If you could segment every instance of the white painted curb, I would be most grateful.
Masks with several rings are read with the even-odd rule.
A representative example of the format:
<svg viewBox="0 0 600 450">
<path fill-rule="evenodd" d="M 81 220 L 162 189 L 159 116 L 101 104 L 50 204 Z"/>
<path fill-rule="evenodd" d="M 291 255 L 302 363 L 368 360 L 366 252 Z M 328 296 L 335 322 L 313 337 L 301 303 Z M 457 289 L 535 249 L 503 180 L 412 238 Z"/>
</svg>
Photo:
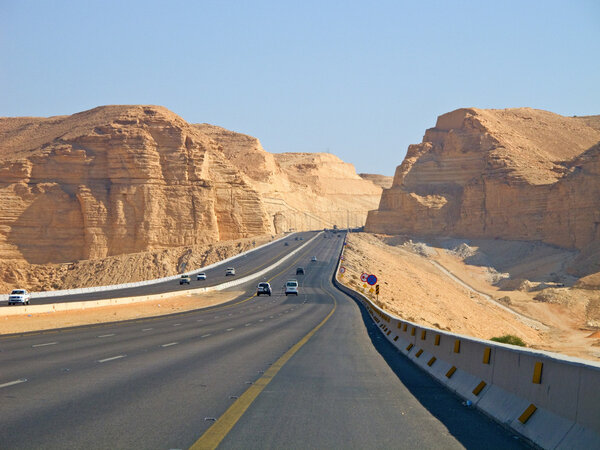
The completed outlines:
<svg viewBox="0 0 600 450">
<path fill-rule="evenodd" d="M 333 279 L 336 287 L 365 306 L 387 340 L 409 359 L 439 382 L 493 419 L 510 428 L 541 447 L 551 449 L 600 448 L 600 364 L 551 352 L 522 348 L 447 332 L 404 320 L 379 308 L 368 297 L 342 284 L 338 279 L 340 261 Z"/>
</svg>

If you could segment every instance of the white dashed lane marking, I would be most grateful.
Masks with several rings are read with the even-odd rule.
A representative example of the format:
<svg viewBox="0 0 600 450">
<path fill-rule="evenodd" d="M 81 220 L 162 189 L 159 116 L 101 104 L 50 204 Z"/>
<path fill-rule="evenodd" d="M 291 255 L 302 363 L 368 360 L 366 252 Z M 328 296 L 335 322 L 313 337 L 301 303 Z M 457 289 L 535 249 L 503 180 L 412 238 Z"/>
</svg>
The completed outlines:
<svg viewBox="0 0 600 450">
<path fill-rule="evenodd" d="M 17 380 L 5 383 L 4 384 L 0 384 L 0 388 L 8 387 L 14 385 L 26 382 L 28 380 L 26 379 L 20 379 L 18 380 Z"/>
<path fill-rule="evenodd" d="M 203 338 L 211 336 L 211 334 L 204 334 L 206 335 L 202 335 L 201 338 Z"/>
<path fill-rule="evenodd" d="M 116 335 L 113 332 L 112 334 L 100 335 L 96 337 L 101 338 L 109 337 L 114 336 Z"/>
<path fill-rule="evenodd" d="M 146 328 L 141 330 L 143 331 L 143 332 L 152 330 L 154 328 Z"/>
<path fill-rule="evenodd" d="M 33 348 L 38 347 L 40 347 L 54 345 L 58 344 L 58 342 L 50 342 L 48 343 L 38 344 L 32 345 Z"/>
<path fill-rule="evenodd" d="M 102 363 L 118 359 L 124 358 L 127 355 L 119 355 L 117 356 L 116 356 L 100 360 L 97 361 L 100 363 Z"/>
<path fill-rule="evenodd" d="M 179 343 L 177 342 L 172 342 L 170 343 L 169 343 L 161 345 L 161 347 L 167 347 L 171 346 L 176 345 Z"/>
<path fill-rule="evenodd" d="M 234 330 L 234 328 L 229 328 L 225 331 L 230 331 Z"/>
</svg>

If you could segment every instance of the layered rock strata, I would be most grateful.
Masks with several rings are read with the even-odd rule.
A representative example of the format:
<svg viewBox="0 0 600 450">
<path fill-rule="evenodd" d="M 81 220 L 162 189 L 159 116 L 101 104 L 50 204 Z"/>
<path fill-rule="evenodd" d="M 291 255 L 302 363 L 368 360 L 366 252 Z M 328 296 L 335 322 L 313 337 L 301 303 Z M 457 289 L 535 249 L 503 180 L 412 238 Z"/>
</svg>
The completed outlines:
<svg viewBox="0 0 600 450">
<path fill-rule="evenodd" d="M 383 189 L 371 180 L 364 179 L 356 173 L 354 166 L 341 160 L 337 156 L 326 153 L 288 153 L 272 154 L 265 151 L 258 139 L 208 124 L 198 124 L 197 129 L 218 142 L 229 161 L 247 176 L 260 194 L 268 214 L 272 219 L 274 231 L 279 232 L 295 229 L 312 229 L 338 227 L 359 227 L 364 225 L 368 211 L 378 204 Z"/>
<path fill-rule="evenodd" d="M 358 177 L 352 166 L 331 155 L 303 154 L 272 155 L 264 150 L 256 138 L 208 125 L 192 125 L 165 108 L 157 106 L 104 106 L 72 115 L 46 118 L 0 118 L 0 259 L 35 264 L 60 263 L 148 251 L 206 244 L 297 229 L 317 228 L 334 225 L 345 226 L 352 217 L 356 226 L 363 225 L 368 210 L 376 207 L 382 188 Z"/>
<path fill-rule="evenodd" d="M 563 247 L 582 249 L 600 238 L 600 116 L 578 117 L 565 117 L 548 112 L 526 108 L 499 110 L 483 110 L 471 108 L 457 110 L 439 117 L 435 128 L 427 130 L 421 144 L 410 146 L 405 159 L 396 171 L 392 187 L 383 191 L 378 210 L 370 211 L 365 230 L 378 233 L 456 236 L 474 238 L 497 238 L 517 240 L 537 240 Z"/>
</svg>

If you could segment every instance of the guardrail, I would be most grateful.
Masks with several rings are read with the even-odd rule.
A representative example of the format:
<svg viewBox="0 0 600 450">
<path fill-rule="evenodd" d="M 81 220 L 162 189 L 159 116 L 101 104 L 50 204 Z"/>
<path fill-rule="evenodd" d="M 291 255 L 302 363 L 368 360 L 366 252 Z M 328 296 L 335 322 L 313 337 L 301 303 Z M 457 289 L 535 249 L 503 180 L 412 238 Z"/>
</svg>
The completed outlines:
<svg viewBox="0 0 600 450">
<path fill-rule="evenodd" d="M 62 290 L 51 291 L 31 292 L 31 298 L 42 297 L 50 297 L 77 294 L 123 289 L 161 283 L 167 281 L 171 281 L 180 278 L 182 274 L 170 276 L 149 280 L 111 285 L 100 286 Z M 208 270 L 242 256 L 246 255 L 264 247 L 271 245 L 297 233 L 290 233 L 272 241 L 222 260 L 198 269 L 184 273 L 191 275 Z M 8 294 L 0 294 L 0 301 L 4 300 L 8 300 Z"/>
<path fill-rule="evenodd" d="M 522 348 L 447 332 L 406 321 L 383 310 L 361 293 L 347 287 L 337 279 L 340 262 L 333 278 L 334 285 L 343 292 L 363 304 L 387 340 L 409 359 L 443 385 L 465 399 L 465 404 L 477 408 L 503 425 L 509 427 L 537 445 L 549 449 L 600 448 L 600 364 L 550 352 Z"/>
<path fill-rule="evenodd" d="M 0 317 L 5 316 L 28 314 L 43 313 L 70 310 L 75 310 L 114 305 L 120 305 L 147 301 L 159 299 L 166 299 L 172 297 L 212 291 L 221 290 L 243 284 L 256 279 L 274 269 L 289 259 L 300 251 L 322 234 L 322 232 L 317 234 L 302 245 L 277 261 L 271 265 L 259 271 L 243 277 L 217 285 L 186 290 L 181 290 L 165 293 L 131 297 L 127 297 L 112 299 L 94 300 L 77 302 L 55 303 L 39 305 L 18 306 L 0 309 Z M 179 276 L 173 278 L 175 281 Z"/>
</svg>

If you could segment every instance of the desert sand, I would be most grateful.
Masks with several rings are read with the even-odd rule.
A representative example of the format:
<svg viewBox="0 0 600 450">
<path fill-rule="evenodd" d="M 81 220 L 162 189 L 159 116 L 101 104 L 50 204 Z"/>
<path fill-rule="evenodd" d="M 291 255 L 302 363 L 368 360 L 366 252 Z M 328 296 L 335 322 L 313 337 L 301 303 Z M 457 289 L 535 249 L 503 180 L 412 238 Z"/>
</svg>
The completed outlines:
<svg viewBox="0 0 600 450">
<path fill-rule="evenodd" d="M 434 241 L 414 240 L 406 237 L 353 233 L 348 236 L 343 265 L 347 268 L 342 281 L 350 287 L 361 290 L 360 276 L 362 272 L 376 274 L 380 287 L 379 305 L 388 311 L 404 319 L 440 329 L 484 339 L 510 334 L 518 336 L 525 341 L 528 347 L 547 350 L 588 359 L 600 360 L 600 338 L 596 325 L 600 295 L 598 291 L 573 288 L 548 280 L 561 274 L 561 268 L 574 257 L 571 252 L 537 244 L 537 250 L 532 250 L 531 243 L 483 241 L 469 245 L 459 240 Z M 516 251 L 519 247 L 537 261 L 535 266 Z M 494 266 L 506 270 L 500 273 Z"/>
</svg>

